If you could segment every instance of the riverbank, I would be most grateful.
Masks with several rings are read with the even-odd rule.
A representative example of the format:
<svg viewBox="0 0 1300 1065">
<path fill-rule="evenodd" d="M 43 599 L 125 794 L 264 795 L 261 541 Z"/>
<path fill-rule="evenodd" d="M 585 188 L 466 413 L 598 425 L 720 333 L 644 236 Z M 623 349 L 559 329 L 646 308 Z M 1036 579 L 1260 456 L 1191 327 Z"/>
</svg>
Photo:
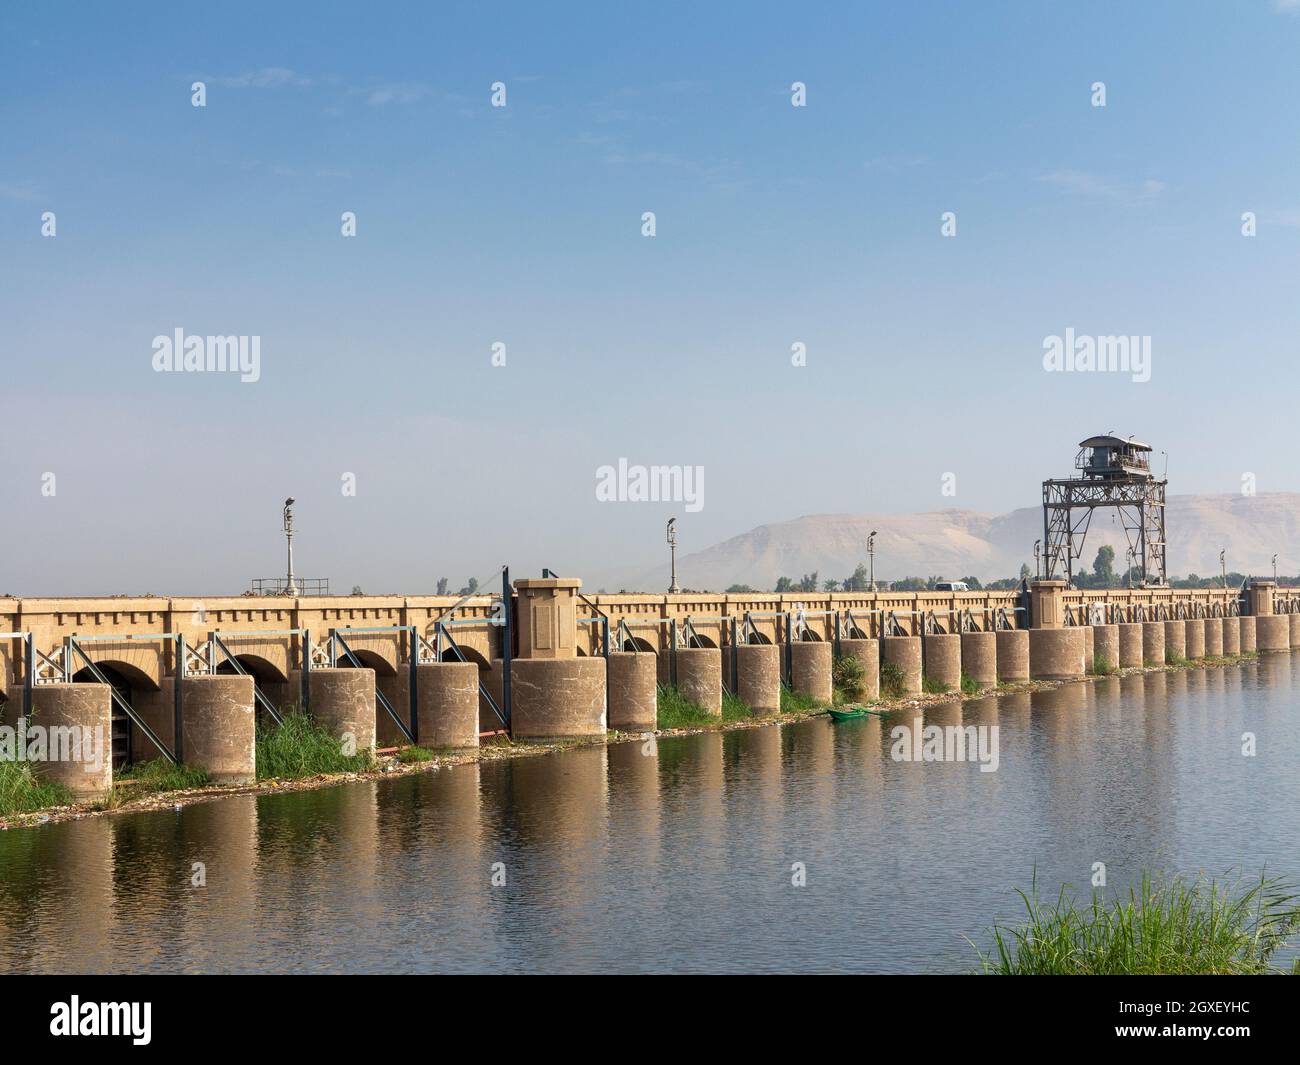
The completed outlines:
<svg viewBox="0 0 1300 1065">
<path fill-rule="evenodd" d="M 781 712 L 741 717 L 734 708 L 723 716 L 644 733 L 607 732 L 604 736 L 544 743 L 489 740 L 474 751 L 449 753 L 429 752 L 429 757 L 416 761 L 404 760 L 401 750 L 376 754 L 372 768 L 338 773 L 318 773 L 300 777 L 274 777 L 242 785 L 204 785 L 157 791 L 135 798 L 120 793 L 116 785 L 111 798 L 90 799 L 0 816 L 0 830 L 29 827 L 74 820 L 183 807 L 237 795 L 283 793 L 317 789 L 361 781 L 387 779 L 419 773 L 427 773 L 462 764 L 541 756 L 588 746 L 712 732 L 726 732 L 800 721 L 827 713 L 827 705 L 809 705 L 797 698 L 784 700 Z M 921 711 L 931 706 L 1003 695 L 1052 690 L 1072 684 L 1092 683 L 1118 676 L 1224 668 L 1255 660 L 1259 655 L 1250 653 L 1115 671 L 1106 675 L 1088 675 L 1073 680 L 1030 681 L 974 690 L 929 691 L 865 704 L 888 714 Z"/>
</svg>

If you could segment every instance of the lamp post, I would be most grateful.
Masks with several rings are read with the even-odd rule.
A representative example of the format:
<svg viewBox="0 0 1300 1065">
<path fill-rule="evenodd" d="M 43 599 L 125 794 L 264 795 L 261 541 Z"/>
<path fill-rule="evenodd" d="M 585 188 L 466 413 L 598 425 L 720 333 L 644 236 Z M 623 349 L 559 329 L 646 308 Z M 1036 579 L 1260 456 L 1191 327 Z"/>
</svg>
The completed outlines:
<svg viewBox="0 0 1300 1065">
<path fill-rule="evenodd" d="M 1276 585 L 1277 580 L 1277 560 L 1278 556 L 1275 552 L 1272 557 L 1273 580 Z"/>
<path fill-rule="evenodd" d="M 670 546 L 671 574 L 669 593 L 674 594 L 679 593 L 680 589 L 677 582 L 675 556 L 676 548 L 676 517 L 671 517 L 667 524 L 667 542 Z"/>
<path fill-rule="evenodd" d="M 1221 549 L 1219 559 L 1221 565 L 1222 585 L 1225 590 L 1227 589 L 1226 574 L 1226 564 L 1225 557 L 1226 549 Z"/>
<path fill-rule="evenodd" d="M 1035 579 L 1041 578 L 1041 564 L 1040 560 L 1041 552 L 1041 540 L 1035 540 L 1033 550 L 1035 561 Z"/>
<path fill-rule="evenodd" d="M 283 530 L 286 536 L 287 546 L 287 565 L 288 569 L 286 586 L 284 594 L 288 596 L 293 596 L 297 594 L 293 570 L 293 551 L 292 542 L 293 534 L 292 513 L 291 508 L 295 501 L 294 497 L 290 497 L 285 500 L 283 512 Z"/>
<path fill-rule="evenodd" d="M 874 578 L 874 541 L 877 534 L 875 530 L 869 533 L 867 544 L 867 549 L 869 557 L 869 589 L 873 594 L 878 590 Z"/>
<path fill-rule="evenodd" d="M 1131 590 L 1133 586 L 1133 573 L 1135 553 L 1132 547 L 1128 547 L 1126 551 L 1127 583 L 1128 589 Z"/>
</svg>

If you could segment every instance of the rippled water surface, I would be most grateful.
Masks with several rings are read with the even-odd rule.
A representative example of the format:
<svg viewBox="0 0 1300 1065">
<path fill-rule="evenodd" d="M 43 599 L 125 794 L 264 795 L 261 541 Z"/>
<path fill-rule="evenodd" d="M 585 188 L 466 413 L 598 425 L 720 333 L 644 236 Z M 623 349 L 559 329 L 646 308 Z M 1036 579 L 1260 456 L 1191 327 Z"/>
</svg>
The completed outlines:
<svg viewBox="0 0 1300 1065">
<path fill-rule="evenodd" d="M 985 774 L 975 764 L 901 763 L 890 759 L 890 719 L 832 725 L 825 717 L 794 725 L 663 740 L 648 754 L 635 742 L 288 795 L 233 798 L 166 812 L 105 817 L 0 833 L 0 969 L 7 971 L 605 971 L 779 970 L 964 971 L 975 962 L 966 934 L 979 941 L 993 917 L 1014 918 L 1034 870 L 1049 894 L 1066 881 L 1086 886 L 1094 861 L 1105 861 L 1112 889 L 1148 866 L 1187 872 L 1268 871 L 1300 879 L 1300 713 L 1295 704 L 1300 655 L 1279 655 L 1242 667 L 1129 677 L 940 707 L 926 715 L 925 724 L 998 725 L 1000 766 Z M 206 866 L 206 887 L 191 886 L 193 863 Z M 795 862 L 807 867 L 807 886 L 791 885 Z M 1246 731 L 1256 734 L 1257 756 L 1241 754 Z M 493 863 L 504 863 L 506 886 L 491 885 Z"/>
</svg>

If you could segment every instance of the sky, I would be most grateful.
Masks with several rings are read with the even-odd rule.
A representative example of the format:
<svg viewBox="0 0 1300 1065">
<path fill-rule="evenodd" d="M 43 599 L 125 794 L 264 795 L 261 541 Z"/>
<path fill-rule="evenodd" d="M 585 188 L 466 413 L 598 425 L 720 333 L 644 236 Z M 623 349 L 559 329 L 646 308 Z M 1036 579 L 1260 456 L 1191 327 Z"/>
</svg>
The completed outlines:
<svg viewBox="0 0 1300 1065">
<path fill-rule="evenodd" d="M 664 523 L 676 514 L 682 554 L 767 523 L 820 513 L 1006 510 L 1039 504 L 1042 479 L 1069 473 L 1078 440 L 1111 430 L 1151 442 L 1175 493 L 1239 493 L 1247 473 L 1259 492 L 1300 490 L 1291 407 L 1300 321 L 1300 0 L 1062 4 L 276 4 L 8 3 L 0 9 L 0 474 L 0 591 L 19 595 L 232 594 L 284 570 L 281 501 L 295 496 L 297 574 L 330 579 L 332 590 L 416 594 L 498 569 L 607 578 L 665 562 Z M 155 370 L 154 337 L 258 337 L 258 376 Z M 1046 337 L 1148 336 L 1151 376 L 1044 368 Z M 601 499 L 597 470 L 619 464 L 703 468 L 694 500 Z"/>
</svg>

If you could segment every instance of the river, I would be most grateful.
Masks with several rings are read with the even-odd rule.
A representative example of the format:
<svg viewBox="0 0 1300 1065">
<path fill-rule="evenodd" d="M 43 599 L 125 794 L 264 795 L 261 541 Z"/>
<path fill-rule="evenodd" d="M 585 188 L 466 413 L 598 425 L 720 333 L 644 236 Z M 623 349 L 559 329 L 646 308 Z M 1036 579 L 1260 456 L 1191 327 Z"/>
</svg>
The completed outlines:
<svg viewBox="0 0 1300 1065">
<path fill-rule="evenodd" d="M 168 811 L 107 816 L 0 833 L 0 970 L 7 972 L 842 971 L 963 972 L 977 962 L 965 935 L 983 943 L 990 920 L 1020 917 L 1015 887 L 1028 888 L 1035 871 L 1044 896 L 1068 881 L 1087 891 L 1095 862 L 1103 862 L 1112 892 L 1147 867 L 1187 873 L 1300 876 L 1300 714 L 1294 703 L 1300 656 L 1282 654 L 1237 667 L 1139 675 L 942 705 L 925 713 L 925 724 L 997 726 L 998 769 L 984 773 L 975 762 L 902 762 L 891 758 L 891 726 L 912 723 L 912 713 L 835 725 L 824 717 L 787 725 L 611 745 L 281 795 L 239 796 Z M 1242 755 L 1244 733 L 1255 735 L 1255 756 Z"/>
</svg>

